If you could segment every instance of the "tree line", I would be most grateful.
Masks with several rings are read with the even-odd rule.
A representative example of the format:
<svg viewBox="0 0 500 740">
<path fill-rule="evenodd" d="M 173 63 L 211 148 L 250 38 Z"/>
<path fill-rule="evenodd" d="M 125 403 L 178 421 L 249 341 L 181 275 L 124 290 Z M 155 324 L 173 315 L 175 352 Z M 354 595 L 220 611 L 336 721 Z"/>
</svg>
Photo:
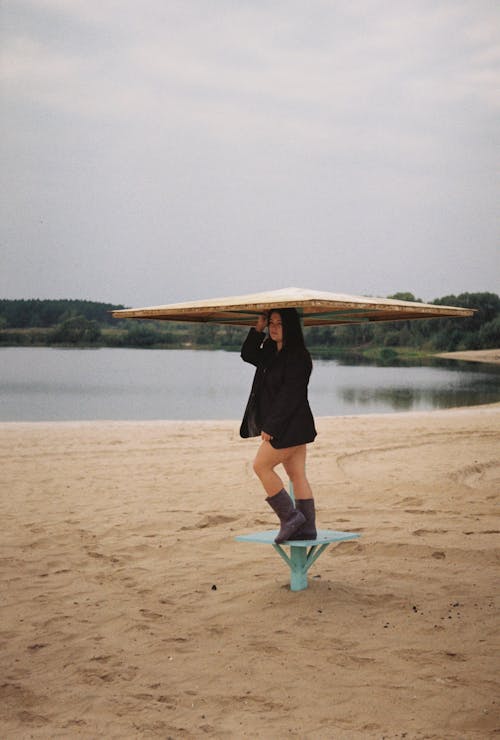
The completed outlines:
<svg viewBox="0 0 500 740">
<path fill-rule="evenodd" d="M 476 309 L 476 313 L 469 317 L 429 319 L 378 323 L 373 322 L 335 327 L 312 327 L 306 330 L 308 345 L 326 348 L 367 347 L 387 348 L 395 351 L 399 348 L 411 348 L 429 352 L 485 349 L 500 347 L 500 296 L 487 292 L 447 295 L 432 302 L 436 305 L 448 305 Z M 397 293 L 387 297 L 402 300 L 422 302 L 411 293 Z"/>
<path fill-rule="evenodd" d="M 111 311 L 125 306 L 82 300 L 0 299 L 0 345 L 7 346 L 69 346 L 148 347 L 171 348 L 184 347 L 238 350 L 246 333 L 246 328 L 223 325 L 153 321 L 116 320 L 112 318 Z M 310 327 L 305 329 L 306 342 L 313 354 L 332 355 L 347 350 L 368 354 L 375 351 L 389 359 L 409 351 L 432 352 L 492 348 L 500 347 L 500 297 L 494 293 L 481 292 L 445 296 L 432 302 L 438 305 L 451 305 L 477 309 L 472 317 L 355 324 L 338 326 Z M 388 297 L 402 300 L 419 301 L 412 293 L 398 293 Z"/>
<path fill-rule="evenodd" d="M 52 328 L 70 318 L 81 316 L 90 321 L 95 321 L 100 324 L 111 325 L 114 321 L 110 313 L 114 309 L 124 308 L 124 306 L 76 299 L 45 300 L 39 299 L 0 299 L 0 328 Z"/>
</svg>

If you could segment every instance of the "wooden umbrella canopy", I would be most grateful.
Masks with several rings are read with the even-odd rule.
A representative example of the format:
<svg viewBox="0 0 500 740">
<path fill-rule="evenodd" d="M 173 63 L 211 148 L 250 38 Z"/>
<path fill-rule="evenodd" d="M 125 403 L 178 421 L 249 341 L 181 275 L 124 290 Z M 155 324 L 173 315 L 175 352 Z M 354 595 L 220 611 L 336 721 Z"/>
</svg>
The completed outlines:
<svg viewBox="0 0 500 740">
<path fill-rule="evenodd" d="M 268 292 L 147 307 L 116 310 L 112 312 L 113 317 L 119 319 L 128 318 L 213 323 L 246 326 L 254 326 L 257 316 L 272 309 L 291 307 L 296 308 L 300 314 L 304 326 L 340 325 L 372 322 L 471 316 L 474 310 L 464 308 L 382 298 L 355 296 L 290 287 Z"/>
</svg>

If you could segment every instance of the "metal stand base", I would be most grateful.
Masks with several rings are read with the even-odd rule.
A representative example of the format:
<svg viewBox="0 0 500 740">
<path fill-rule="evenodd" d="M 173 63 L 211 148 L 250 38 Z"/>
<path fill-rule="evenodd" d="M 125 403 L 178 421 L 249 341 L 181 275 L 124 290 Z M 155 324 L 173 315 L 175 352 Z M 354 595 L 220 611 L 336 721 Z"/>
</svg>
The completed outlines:
<svg viewBox="0 0 500 740">
<path fill-rule="evenodd" d="M 356 533 L 328 530 L 318 530 L 316 540 L 289 541 L 277 545 L 274 540 L 280 530 L 275 530 L 237 536 L 235 541 L 267 544 L 271 544 L 290 569 L 290 590 L 295 591 L 305 590 L 308 585 L 308 570 L 330 544 L 359 538 L 360 534 Z M 290 553 L 288 554 L 284 547 L 290 547 Z"/>
</svg>

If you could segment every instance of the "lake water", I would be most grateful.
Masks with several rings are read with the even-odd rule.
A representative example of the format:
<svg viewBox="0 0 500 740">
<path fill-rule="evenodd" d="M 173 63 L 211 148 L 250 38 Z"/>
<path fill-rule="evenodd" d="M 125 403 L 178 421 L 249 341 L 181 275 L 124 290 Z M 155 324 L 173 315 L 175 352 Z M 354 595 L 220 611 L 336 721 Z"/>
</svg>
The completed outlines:
<svg viewBox="0 0 500 740">
<path fill-rule="evenodd" d="M 53 421 L 66 420 L 241 419 L 253 376 L 253 367 L 241 361 L 238 353 L 218 351 L 105 349 L 1 348 L 0 353 L 0 421 Z M 341 364 L 333 360 L 315 360 L 309 395 L 313 413 L 318 416 L 329 416 L 431 409 L 496 402 L 500 400 L 500 370 L 494 366 L 471 363 L 441 363 L 415 367 L 383 367 Z"/>
</svg>

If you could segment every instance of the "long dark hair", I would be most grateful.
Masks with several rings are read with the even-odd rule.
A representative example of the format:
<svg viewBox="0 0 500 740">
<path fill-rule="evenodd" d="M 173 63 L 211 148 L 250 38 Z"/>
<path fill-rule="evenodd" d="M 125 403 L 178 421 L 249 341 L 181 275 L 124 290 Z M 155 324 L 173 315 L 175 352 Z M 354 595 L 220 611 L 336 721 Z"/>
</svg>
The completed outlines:
<svg viewBox="0 0 500 740">
<path fill-rule="evenodd" d="M 283 337 L 283 348 L 287 351 L 295 351 L 299 350 L 306 351 L 305 343 L 299 314 L 295 308 L 279 308 L 269 311 L 268 318 L 274 313 L 278 313 L 282 319 Z"/>
</svg>

